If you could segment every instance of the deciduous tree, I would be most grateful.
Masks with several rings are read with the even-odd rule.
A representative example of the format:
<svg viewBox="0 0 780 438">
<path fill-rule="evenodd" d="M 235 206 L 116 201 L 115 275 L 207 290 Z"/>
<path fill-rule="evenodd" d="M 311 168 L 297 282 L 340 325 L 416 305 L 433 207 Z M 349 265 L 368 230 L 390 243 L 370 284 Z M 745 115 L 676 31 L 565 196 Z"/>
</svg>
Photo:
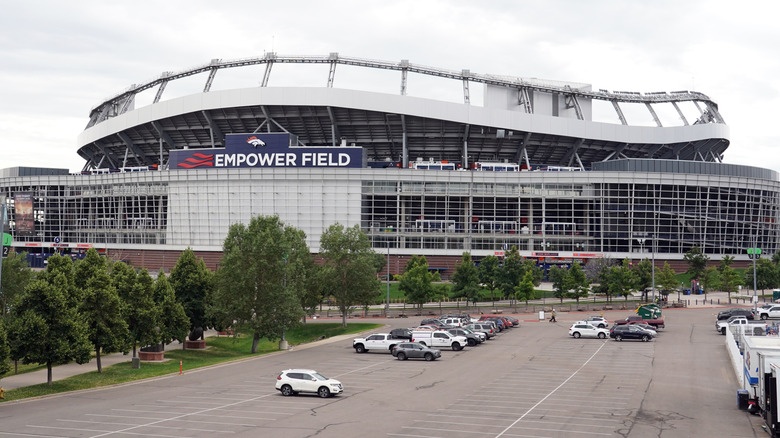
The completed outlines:
<svg viewBox="0 0 780 438">
<path fill-rule="evenodd" d="M 153 286 L 153 298 L 157 307 L 160 309 L 160 317 L 158 326 L 160 330 L 160 339 L 163 344 L 167 344 L 175 340 L 183 343 L 186 339 L 191 326 L 183 305 L 176 298 L 175 292 L 164 272 L 161 270 L 158 274 Z"/>
<path fill-rule="evenodd" d="M 121 351 L 127 352 L 128 326 L 122 315 L 122 302 L 108 274 L 105 259 L 92 248 L 87 253 L 85 258 L 77 263 L 75 267 L 77 286 L 84 289 L 84 298 L 79 308 L 80 313 L 86 320 L 89 340 L 93 347 L 96 354 L 97 371 L 102 374 L 102 353 L 109 353 Z"/>
<path fill-rule="evenodd" d="M 191 248 L 187 248 L 180 256 L 170 274 L 169 281 L 175 292 L 176 298 L 183 306 L 191 325 L 190 330 L 199 329 L 195 334 L 200 334 L 199 339 L 203 337 L 202 333 L 213 325 L 207 318 L 206 310 L 210 302 L 213 289 L 213 275 L 202 259 L 198 259 Z"/>
<path fill-rule="evenodd" d="M 33 274 L 27 263 L 27 253 L 21 253 L 11 252 L 2 262 L 2 272 L 1 276 L 2 284 L 0 288 L 0 319 L 8 314 L 10 304 L 16 296 L 20 295 L 32 278 Z"/>
<path fill-rule="evenodd" d="M 334 297 L 342 316 L 342 326 L 346 328 L 346 317 L 354 306 L 376 302 L 379 298 L 381 293 L 381 284 L 376 274 L 384 265 L 384 258 L 377 258 L 377 254 L 373 251 L 369 239 L 359 226 L 345 227 L 341 224 L 336 223 L 328 227 L 321 237 L 320 242 L 320 255 L 324 261 L 320 273 L 321 282 L 326 285 L 329 295 Z"/>
<path fill-rule="evenodd" d="M 8 333 L 11 338 L 12 359 L 20 359 L 25 364 L 37 364 L 46 365 L 48 386 L 52 384 L 52 369 L 54 365 L 64 364 L 73 361 L 80 364 L 88 362 L 92 348 L 89 341 L 87 325 L 84 317 L 79 313 L 71 295 L 72 287 L 64 273 L 60 272 L 55 275 L 47 275 L 45 280 L 33 280 L 15 302 L 8 326 Z"/>
<path fill-rule="evenodd" d="M 481 294 L 481 288 L 479 284 L 479 273 L 468 252 L 463 252 L 461 261 L 456 267 L 451 279 L 453 283 L 452 292 L 454 298 L 465 298 L 467 302 L 472 302 L 475 306 Z"/>
<path fill-rule="evenodd" d="M 235 321 L 234 329 L 248 327 L 253 338 L 251 352 L 256 353 L 260 339 L 265 338 L 272 340 L 284 339 L 284 333 L 299 324 L 304 312 L 301 305 L 301 296 L 307 277 L 305 260 L 311 257 L 303 231 L 285 224 L 276 216 L 258 216 L 251 219 L 248 225 L 239 223 L 231 225 L 223 246 L 223 256 L 216 277 L 216 287 L 209 315 L 218 315 L 224 318 L 218 325 L 231 326 Z"/>
<path fill-rule="evenodd" d="M 700 279 L 704 271 L 709 260 L 708 256 L 704 254 L 698 246 L 693 246 L 684 256 L 684 260 L 688 263 L 689 267 L 687 272 L 691 277 L 691 279 Z"/>
<path fill-rule="evenodd" d="M 495 305 L 495 299 L 494 292 L 499 286 L 499 278 L 500 272 L 499 259 L 493 255 L 488 255 L 479 262 L 478 270 L 480 282 L 490 291 L 490 296 L 491 300 Z"/>
<path fill-rule="evenodd" d="M 433 299 L 435 293 L 434 282 L 441 281 L 438 272 L 431 272 L 428 268 L 428 264 L 426 258 L 422 256 L 413 255 L 406 265 L 402 274 L 397 276 L 400 291 L 401 290 L 405 295 L 408 302 L 418 305 L 421 310 L 423 305 Z"/>
</svg>

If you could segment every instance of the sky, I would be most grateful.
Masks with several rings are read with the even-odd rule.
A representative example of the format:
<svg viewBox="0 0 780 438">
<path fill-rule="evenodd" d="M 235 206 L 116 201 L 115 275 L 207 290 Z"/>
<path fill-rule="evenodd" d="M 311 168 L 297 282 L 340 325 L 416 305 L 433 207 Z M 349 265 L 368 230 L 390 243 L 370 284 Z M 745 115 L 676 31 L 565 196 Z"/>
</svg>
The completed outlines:
<svg viewBox="0 0 780 438">
<path fill-rule="evenodd" d="M 19 166 L 67 168 L 76 173 L 85 163 L 77 154 L 77 137 L 85 128 L 92 108 L 133 84 L 146 82 L 166 71 L 180 71 L 218 59 L 226 60 L 261 57 L 268 51 L 284 55 L 326 55 L 336 51 L 342 56 L 418 64 L 459 71 L 592 84 L 593 89 L 647 92 L 686 90 L 700 91 L 714 100 L 731 132 L 731 143 L 724 155 L 724 163 L 756 166 L 780 171 L 780 155 L 772 149 L 780 145 L 780 135 L 772 115 L 780 105 L 780 30 L 770 1 L 675 0 L 643 1 L 594 0 L 396 1 L 230 1 L 186 0 L 117 2 L 72 0 L 0 1 L 0 168 Z M 360 73 L 345 81 L 338 67 L 334 87 L 361 88 Z M 425 80 L 409 80 L 410 95 L 424 87 Z M 397 72 L 386 81 L 396 93 L 401 87 Z M 289 78 L 273 70 L 270 86 Z M 462 99 L 458 83 L 447 100 Z M 325 85 L 327 70 L 316 75 L 317 85 Z M 221 88 L 242 88 L 252 83 L 235 86 L 222 81 Z"/>
</svg>

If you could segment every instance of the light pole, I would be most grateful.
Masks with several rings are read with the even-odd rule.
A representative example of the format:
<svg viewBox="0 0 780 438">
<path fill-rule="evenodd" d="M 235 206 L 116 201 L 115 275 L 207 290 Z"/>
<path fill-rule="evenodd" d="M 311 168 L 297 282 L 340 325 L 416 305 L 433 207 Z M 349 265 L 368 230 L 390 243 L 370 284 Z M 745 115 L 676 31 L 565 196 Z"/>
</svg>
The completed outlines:
<svg viewBox="0 0 780 438">
<path fill-rule="evenodd" d="M 646 239 L 645 237 L 641 237 L 636 239 L 640 245 L 640 253 L 642 254 L 640 257 L 640 263 L 643 259 L 641 257 L 645 256 L 644 255 L 644 245 L 646 241 Z M 647 298 L 646 293 L 643 293 L 645 301 Z"/>
<path fill-rule="evenodd" d="M 387 291 L 387 299 L 385 309 L 386 317 L 389 317 L 389 310 L 390 288 L 390 242 L 388 240 L 386 265 L 387 271 L 386 285 Z"/>
</svg>

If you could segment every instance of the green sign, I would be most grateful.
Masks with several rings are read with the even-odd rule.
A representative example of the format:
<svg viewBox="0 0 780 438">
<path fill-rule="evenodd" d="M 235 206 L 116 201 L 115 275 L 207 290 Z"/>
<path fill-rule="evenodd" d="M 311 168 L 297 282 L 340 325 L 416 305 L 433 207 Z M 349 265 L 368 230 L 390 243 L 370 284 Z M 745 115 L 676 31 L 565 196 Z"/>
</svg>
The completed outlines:
<svg viewBox="0 0 780 438">
<path fill-rule="evenodd" d="M 11 235 L 7 233 L 3 233 L 3 238 L 2 245 L 5 246 L 10 246 L 12 243 L 12 235 Z"/>
<path fill-rule="evenodd" d="M 762 251 L 760 248 L 749 248 L 748 247 L 747 252 L 749 259 L 758 259 L 761 257 Z"/>
</svg>

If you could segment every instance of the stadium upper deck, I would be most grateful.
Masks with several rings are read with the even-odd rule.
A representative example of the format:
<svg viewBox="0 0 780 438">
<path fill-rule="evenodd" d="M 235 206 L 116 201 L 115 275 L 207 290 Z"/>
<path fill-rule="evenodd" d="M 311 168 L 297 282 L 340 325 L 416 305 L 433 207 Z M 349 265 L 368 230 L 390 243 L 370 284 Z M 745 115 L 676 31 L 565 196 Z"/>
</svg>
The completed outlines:
<svg viewBox="0 0 780 438">
<path fill-rule="evenodd" d="M 249 132 L 288 132 L 296 135 L 302 146 L 335 146 L 345 142 L 365 148 L 368 160 L 409 163 L 418 159 L 457 162 L 466 167 L 476 161 L 510 162 L 526 166 L 564 166 L 590 169 L 595 162 L 624 158 L 663 159 L 720 162 L 729 143 L 729 132 L 715 102 L 702 93 L 687 91 L 644 93 L 620 91 L 591 90 L 591 85 L 452 71 L 413 64 L 407 61 L 391 62 L 342 57 L 335 53 L 325 56 L 281 56 L 269 52 L 264 57 L 231 61 L 213 60 L 208 64 L 178 72 L 164 72 L 160 77 L 129 88 L 94 107 L 85 131 L 79 136 L 79 155 L 86 159 L 84 170 L 167 164 L 170 149 L 223 147 L 225 134 Z M 295 76 L 304 64 L 319 64 L 329 67 L 320 87 L 269 87 L 272 68 L 280 63 L 296 67 Z M 437 81 L 431 88 L 461 83 L 462 95 L 456 102 L 410 96 L 408 84 L 414 74 Z M 259 85 L 247 88 L 211 89 L 218 75 L 250 69 L 257 65 L 266 66 Z M 352 89 L 367 85 L 362 77 L 387 70 L 399 72 L 399 95 Z M 203 91 L 165 100 L 166 87 L 201 75 Z M 334 89 L 336 66 L 360 67 L 361 76 L 346 76 L 351 82 Z M 471 84 L 482 84 L 483 105 L 473 104 Z M 592 118 L 601 107 L 615 123 L 595 122 Z M 135 109 L 145 92 L 150 105 Z M 633 118 L 649 121 L 649 125 L 627 123 Z M 388 82 L 386 74 L 380 81 Z"/>
</svg>

